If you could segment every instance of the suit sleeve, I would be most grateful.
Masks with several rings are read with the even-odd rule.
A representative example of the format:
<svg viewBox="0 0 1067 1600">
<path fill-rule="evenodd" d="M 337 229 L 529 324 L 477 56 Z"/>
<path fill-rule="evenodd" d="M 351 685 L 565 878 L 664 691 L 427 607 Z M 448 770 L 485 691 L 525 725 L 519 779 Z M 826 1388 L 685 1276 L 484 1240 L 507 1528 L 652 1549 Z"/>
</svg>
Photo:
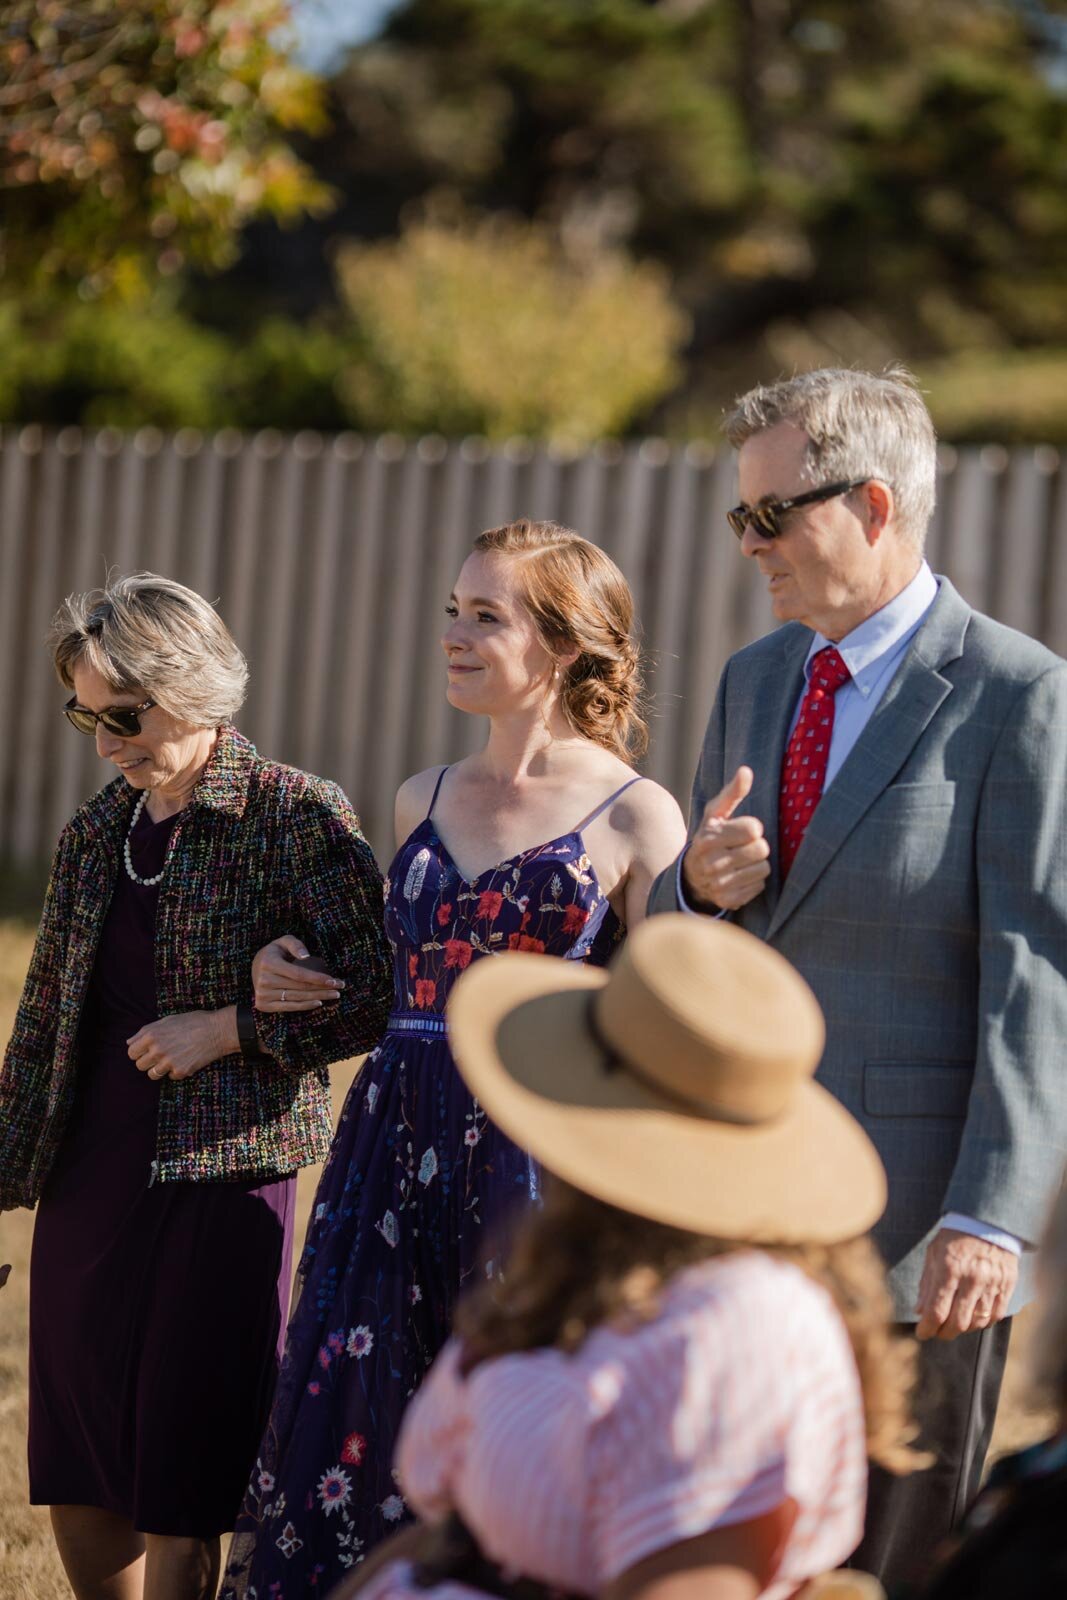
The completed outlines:
<svg viewBox="0 0 1067 1600">
<path fill-rule="evenodd" d="M 1012 709 L 996 745 L 981 795 L 976 840 L 980 952 L 978 1052 L 961 1147 L 943 1209 L 976 1217 L 1033 1244 L 1040 1237 L 1048 1207 L 1062 1181 L 1067 1153 L 1067 1078 L 1063 1057 L 1067 1038 L 1067 665 L 1055 666 L 1027 687 Z"/>
<path fill-rule="evenodd" d="M 292 818 L 288 840 L 288 870 L 294 898 L 295 925 L 285 930 L 300 935 L 311 953 L 324 958 L 331 973 L 346 982 L 340 999 L 316 1011 L 300 1013 L 255 1013 L 257 1032 L 263 1047 L 284 1071 L 301 1072 L 364 1053 L 376 1044 L 384 1031 L 392 1003 L 392 978 L 383 922 L 383 881 L 375 858 L 360 829 L 359 820 L 344 793 L 335 784 L 319 782 Z"/>
<path fill-rule="evenodd" d="M 720 792 L 725 782 L 724 771 L 726 719 L 726 689 L 729 666 L 728 662 L 722 674 L 706 732 L 692 790 L 688 828 L 688 840 L 692 839 L 702 820 L 707 802 Z M 648 901 L 648 915 L 689 909 L 680 898 L 678 885 L 681 855 L 653 882 Z"/>
</svg>

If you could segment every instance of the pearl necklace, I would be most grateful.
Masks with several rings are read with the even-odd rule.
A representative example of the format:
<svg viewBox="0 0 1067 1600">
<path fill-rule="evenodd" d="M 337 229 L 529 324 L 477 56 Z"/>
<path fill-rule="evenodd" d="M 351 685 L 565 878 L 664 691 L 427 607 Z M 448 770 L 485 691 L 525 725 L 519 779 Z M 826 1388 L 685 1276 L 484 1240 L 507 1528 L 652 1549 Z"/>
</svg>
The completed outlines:
<svg viewBox="0 0 1067 1600">
<path fill-rule="evenodd" d="M 124 845 L 124 859 L 126 872 L 131 880 L 140 886 L 154 886 L 160 883 L 166 870 L 173 843 L 173 833 L 168 844 L 163 866 L 159 873 L 151 877 L 143 877 L 138 874 L 133 866 L 130 847 L 130 840 L 138 820 L 147 800 L 150 790 L 142 792 L 134 809 Z"/>
</svg>

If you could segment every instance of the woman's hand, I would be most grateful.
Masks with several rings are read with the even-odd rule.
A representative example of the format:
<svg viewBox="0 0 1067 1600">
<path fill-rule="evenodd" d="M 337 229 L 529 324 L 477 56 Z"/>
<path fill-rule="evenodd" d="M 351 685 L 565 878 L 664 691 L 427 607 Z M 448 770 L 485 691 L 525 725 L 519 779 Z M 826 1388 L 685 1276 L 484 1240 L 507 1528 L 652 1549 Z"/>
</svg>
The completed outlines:
<svg viewBox="0 0 1067 1600">
<path fill-rule="evenodd" d="M 146 1025 L 128 1040 L 128 1054 L 139 1071 L 154 1079 L 186 1079 L 203 1068 L 241 1049 L 236 1029 L 236 1006 L 230 1006 L 217 1011 L 197 1011 L 167 1016 Z"/>
<path fill-rule="evenodd" d="M 313 961 L 302 942 L 295 936 L 286 934 L 262 948 L 253 959 L 252 970 L 256 1009 L 268 1013 L 308 1011 L 321 1008 L 322 1004 L 338 1001 L 345 982 L 311 966 Z"/>
</svg>

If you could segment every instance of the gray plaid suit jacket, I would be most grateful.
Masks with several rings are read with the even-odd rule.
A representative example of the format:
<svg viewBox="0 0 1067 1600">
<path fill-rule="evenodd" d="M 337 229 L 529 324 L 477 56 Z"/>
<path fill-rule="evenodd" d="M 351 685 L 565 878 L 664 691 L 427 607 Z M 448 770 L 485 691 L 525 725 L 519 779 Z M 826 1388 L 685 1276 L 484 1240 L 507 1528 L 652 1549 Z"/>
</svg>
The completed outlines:
<svg viewBox="0 0 1067 1600">
<path fill-rule="evenodd" d="M 1035 1242 L 1067 1157 L 1067 664 L 1042 646 L 972 610 L 945 579 L 884 697 L 817 808 L 784 887 L 778 869 L 777 822 L 780 769 L 812 634 L 791 623 L 732 657 L 722 675 L 694 786 L 690 832 L 699 825 L 705 805 L 742 763 L 754 768 L 753 791 L 737 812 L 762 819 L 771 851 L 767 889 L 733 919 L 777 948 L 804 974 L 825 1011 L 829 1039 L 818 1078 L 860 1121 L 878 1149 L 889 1174 L 890 1204 L 874 1235 L 889 1265 L 897 1316 L 911 1321 L 926 1246 L 944 1212 L 957 1210 Z M 678 909 L 673 866 L 652 887 L 651 911 Z M 1015 1309 L 1030 1297 L 1030 1260 L 1024 1255 Z"/>
</svg>

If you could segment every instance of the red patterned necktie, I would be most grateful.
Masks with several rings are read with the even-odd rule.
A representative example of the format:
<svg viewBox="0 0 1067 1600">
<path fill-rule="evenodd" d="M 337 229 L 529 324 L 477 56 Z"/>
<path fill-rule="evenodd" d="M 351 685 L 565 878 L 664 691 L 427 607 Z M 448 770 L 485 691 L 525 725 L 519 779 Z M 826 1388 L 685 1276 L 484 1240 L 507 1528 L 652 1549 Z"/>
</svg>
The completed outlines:
<svg viewBox="0 0 1067 1600">
<path fill-rule="evenodd" d="M 781 880 L 787 876 L 824 788 L 834 721 L 836 692 L 852 675 L 836 647 L 826 646 L 812 658 L 808 687 L 802 702 L 799 716 L 786 750 L 781 779 L 779 821 L 779 852 Z"/>
</svg>

